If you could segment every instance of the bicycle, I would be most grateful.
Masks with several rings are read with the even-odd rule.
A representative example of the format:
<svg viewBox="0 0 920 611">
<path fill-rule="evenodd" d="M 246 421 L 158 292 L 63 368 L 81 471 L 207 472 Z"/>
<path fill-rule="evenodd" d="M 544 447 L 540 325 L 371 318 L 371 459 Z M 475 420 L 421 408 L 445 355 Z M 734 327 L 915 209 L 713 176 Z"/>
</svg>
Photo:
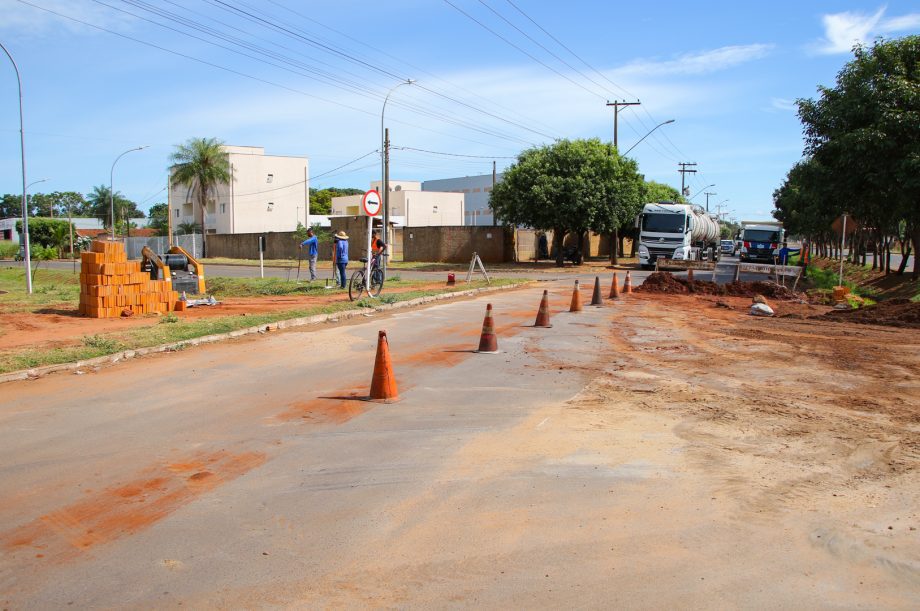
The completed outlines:
<svg viewBox="0 0 920 611">
<path fill-rule="evenodd" d="M 384 282 L 384 273 L 380 266 L 380 256 L 387 256 L 387 254 L 372 256 L 370 272 L 371 275 L 369 287 L 366 281 L 366 268 L 367 258 L 361 258 L 362 267 L 353 273 L 348 285 L 348 290 L 350 301 L 360 298 L 363 293 L 367 292 L 370 297 L 377 297 L 382 290 Z"/>
</svg>

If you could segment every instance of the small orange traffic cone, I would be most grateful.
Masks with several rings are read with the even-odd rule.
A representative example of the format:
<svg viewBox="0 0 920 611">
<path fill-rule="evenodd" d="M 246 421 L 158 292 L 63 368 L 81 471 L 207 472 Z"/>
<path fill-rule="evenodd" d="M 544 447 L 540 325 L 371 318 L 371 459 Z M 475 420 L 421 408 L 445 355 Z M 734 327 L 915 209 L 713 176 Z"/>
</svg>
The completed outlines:
<svg viewBox="0 0 920 611">
<path fill-rule="evenodd" d="M 492 304 L 487 304 L 486 312 L 483 324 L 479 346 L 475 353 L 494 354 L 498 354 L 497 338 L 494 332 L 494 328 L 492 312 Z"/>
<path fill-rule="evenodd" d="M 544 290 L 543 294 L 534 326 L 535 327 L 551 328 L 549 308 L 548 297 L 548 290 Z"/>
<path fill-rule="evenodd" d="M 374 401 L 389 402 L 398 400 L 398 392 L 389 352 L 386 331 L 380 330 L 378 336 L 378 343 L 369 399 Z"/>
<path fill-rule="evenodd" d="M 620 299 L 620 293 L 616 271 L 615 273 L 614 271 L 612 283 L 610 291 L 608 298 L 611 299 Z"/>
<path fill-rule="evenodd" d="M 570 306 L 570 312 L 579 312 L 583 310 L 579 286 L 579 282 L 576 278 Z"/>
<path fill-rule="evenodd" d="M 601 294 L 600 284 L 598 275 L 597 277 L 596 275 L 592 298 L 590 305 L 599 307 L 603 306 L 603 302 Z"/>
<path fill-rule="evenodd" d="M 688 282 L 693 282 L 694 278 L 694 274 L 693 269 L 688 269 L 687 272 L 687 278 Z"/>
<path fill-rule="evenodd" d="M 632 290 L 631 275 L 629 270 L 627 270 L 624 282 L 623 291 L 626 294 L 631 294 Z"/>
</svg>

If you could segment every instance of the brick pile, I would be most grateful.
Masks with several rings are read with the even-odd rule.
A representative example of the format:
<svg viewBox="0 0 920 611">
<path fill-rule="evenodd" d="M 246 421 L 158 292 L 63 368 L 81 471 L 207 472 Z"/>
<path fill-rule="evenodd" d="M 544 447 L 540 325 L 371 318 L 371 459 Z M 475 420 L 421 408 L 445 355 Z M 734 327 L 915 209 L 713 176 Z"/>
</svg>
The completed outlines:
<svg viewBox="0 0 920 611">
<path fill-rule="evenodd" d="M 97 318 L 117 317 L 127 315 L 154 313 L 166 313 L 174 310 L 178 295 L 167 280 L 151 280 L 148 274 L 141 271 L 141 261 L 128 261 L 123 244 L 119 242 L 93 241 L 90 252 L 81 253 L 80 295 L 79 314 Z"/>
</svg>

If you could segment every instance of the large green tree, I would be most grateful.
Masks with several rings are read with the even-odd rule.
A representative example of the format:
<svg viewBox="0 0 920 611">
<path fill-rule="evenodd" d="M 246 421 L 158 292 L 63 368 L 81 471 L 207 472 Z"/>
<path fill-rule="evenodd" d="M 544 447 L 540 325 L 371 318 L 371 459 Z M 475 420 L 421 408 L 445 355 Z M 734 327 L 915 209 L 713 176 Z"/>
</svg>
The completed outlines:
<svg viewBox="0 0 920 611">
<path fill-rule="evenodd" d="M 148 227 L 155 230 L 157 236 L 164 236 L 168 235 L 168 227 L 169 229 L 168 216 L 169 212 L 167 203 L 157 203 L 150 207 L 148 215 L 149 219 Z"/>
<path fill-rule="evenodd" d="M 798 100 L 799 114 L 805 130 L 806 153 L 824 174 L 824 180 L 820 181 L 820 195 L 828 199 L 820 209 L 825 215 L 829 205 L 834 217 L 846 211 L 876 232 L 890 231 L 892 226 L 904 223 L 913 243 L 915 252 L 920 252 L 920 36 L 910 36 L 894 40 L 878 40 L 870 46 L 858 45 L 854 48 L 854 58 L 837 74 L 835 87 L 819 87 L 819 98 Z M 920 276 L 920 257 L 915 257 L 913 275 Z M 801 196 L 805 202 L 813 201 L 813 195 Z M 815 217 L 812 222 L 823 220 Z"/>
<path fill-rule="evenodd" d="M 490 198 L 490 205 L 497 219 L 516 225 L 522 225 L 541 230 L 553 230 L 558 266 L 563 265 L 563 239 L 568 232 L 577 235 L 580 242 L 586 232 L 613 233 L 633 216 L 641 202 L 643 179 L 638 173 L 636 162 L 619 155 L 616 148 L 597 139 L 584 140 L 560 140 L 551 145 L 526 150 L 519 155 L 517 161 L 505 171 L 503 180 L 495 186 Z"/>
<path fill-rule="evenodd" d="M 172 157 L 171 181 L 186 186 L 189 194 L 198 204 L 200 225 L 203 229 L 202 238 L 202 248 L 203 256 L 207 256 L 205 213 L 209 196 L 216 199 L 218 186 L 229 183 L 232 179 L 230 171 L 229 157 L 223 149 L 223 143 L 215 138 L 191 138 L 185 144 L 177 145 Z"/>
</svg>

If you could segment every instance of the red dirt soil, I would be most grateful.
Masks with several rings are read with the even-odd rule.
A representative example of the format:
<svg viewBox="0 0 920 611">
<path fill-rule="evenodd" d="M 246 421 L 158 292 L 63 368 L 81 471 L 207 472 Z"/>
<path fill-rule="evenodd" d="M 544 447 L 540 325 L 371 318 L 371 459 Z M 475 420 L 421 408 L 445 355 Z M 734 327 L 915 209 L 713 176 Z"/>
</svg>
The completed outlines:
<svg viewBox="0 0 920 611">
<path fill-rule="evenodd" d="M 773 299 L 786 300 L 795 300 L 803 298 L 791 290 L 775 283 L 762 281 L 748 282 L 734 282 L 722 285 L 709 281 L 696 280 L 690 281 L 675 276 L 667 272 L 655 272 L 646 278 L 643 284 L 635 289 L 638 292 L 677 294 L 695 294 L 725 296 L 752 297 L 759 294 Z"/>
<path fill-rule="evenodd" d="M 833 310 L 816 318 L 838 322 L 847 322 L 863 324 L 869 324 L 920 329 L 920 302 L 912 302 L 907 299 L 892 299 L 854 310 Z"/>
</svg>

